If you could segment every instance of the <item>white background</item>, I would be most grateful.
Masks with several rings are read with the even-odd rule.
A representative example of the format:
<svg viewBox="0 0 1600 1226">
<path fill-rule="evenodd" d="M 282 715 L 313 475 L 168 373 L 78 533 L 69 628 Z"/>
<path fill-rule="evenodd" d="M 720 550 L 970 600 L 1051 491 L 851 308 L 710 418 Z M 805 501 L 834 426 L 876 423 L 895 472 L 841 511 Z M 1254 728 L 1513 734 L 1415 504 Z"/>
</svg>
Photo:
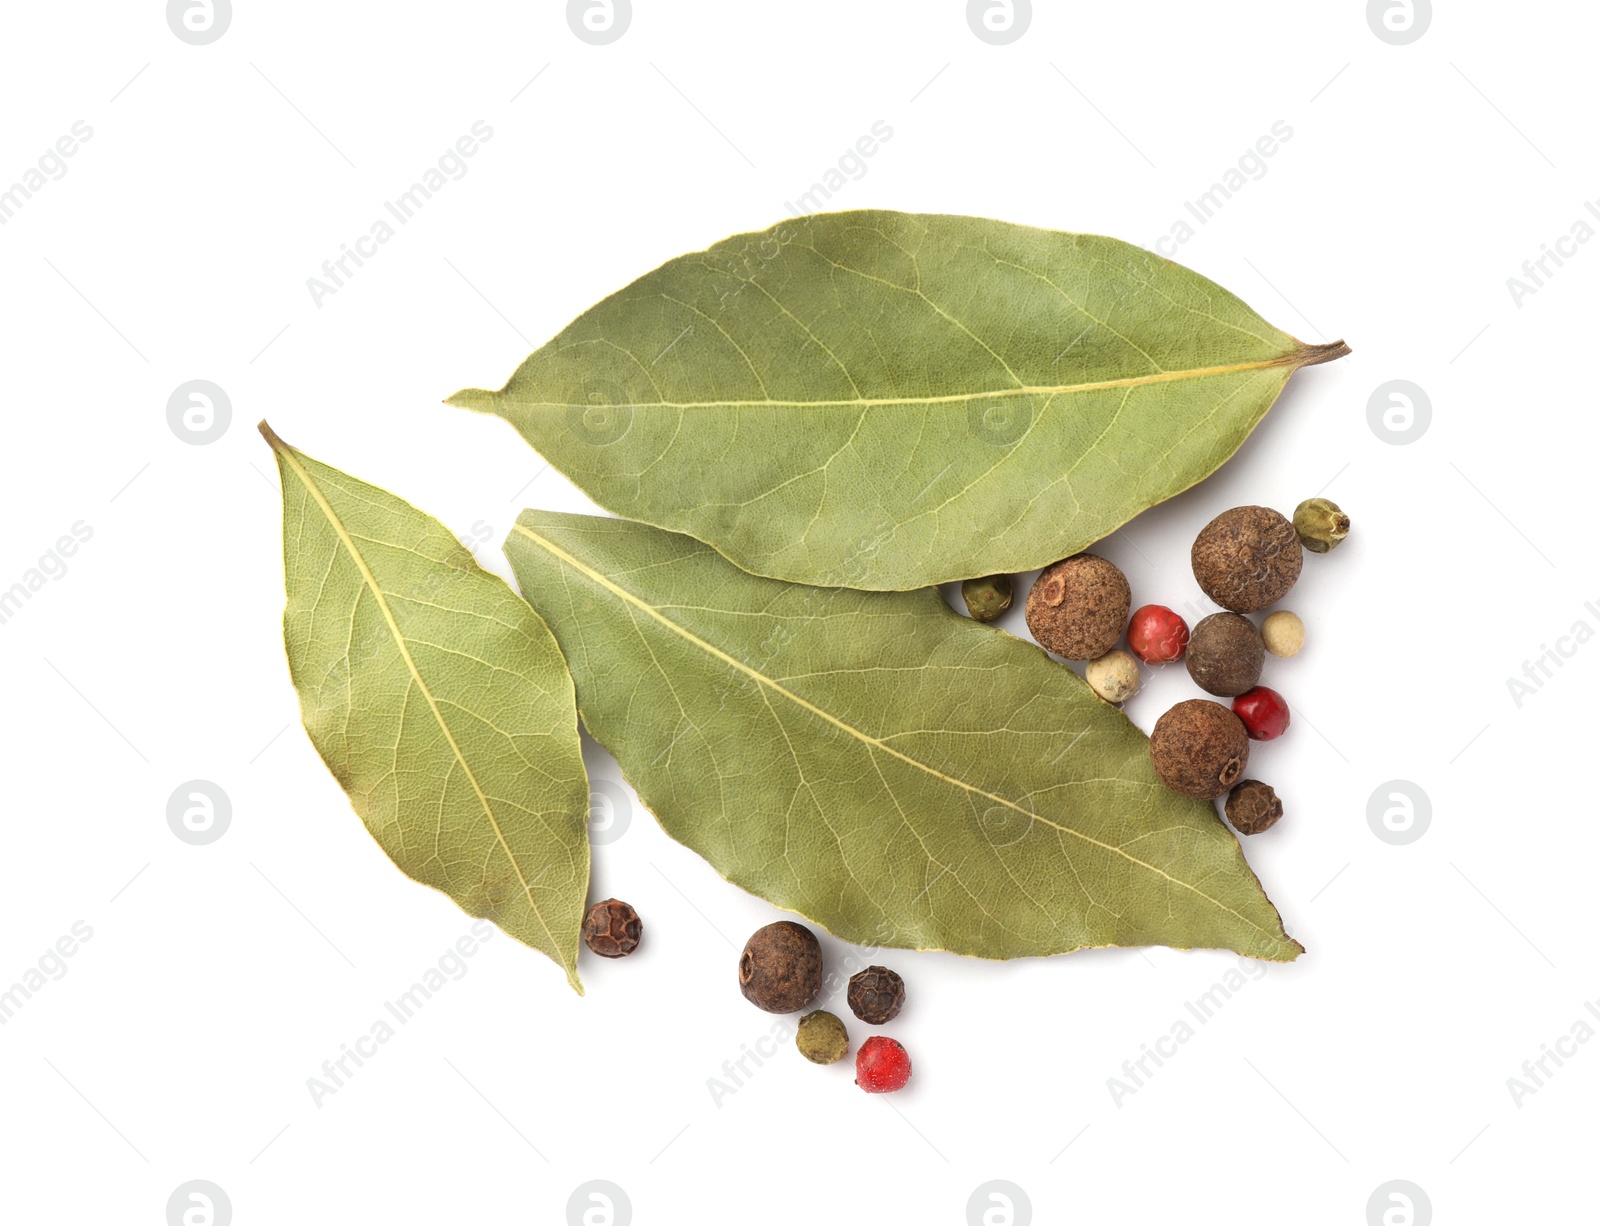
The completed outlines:
<svg viewBox="0 0 1600 1226">
<path fill-rule="evenodd" d="M 225 1189 L 235 1222 L 563 1222 L 575 1187 L 600 1178 L 624 1188 L 636 1222 L 967 1221 L 969 1195 L 992 1178 L 1020 1186 L 1036 1222 L 1364 1223 L 1379 1185 L 1402 1178 L 1426 1190 L 1412 1222 L 1591 1221 L 1599 1042 L 1585 1046 L 1519 1106 L 1506 1081 L 1572 1027 L 1600 987 L 1588 949 L 1595 854 L 1592 691 L 1600 647 L 1583 646 L 1519 707 L 1506 682 L 1581 619 L 1596 627 L 1591 354 L 1600 243 L 1584 248 L 1519 307 L 1505 284 L 1600 193 L 1592 128 L 1593 6 L 1447 5 L 1409 46 L 1375 37 L 1362 3 L 1038 4 L 1024 36 L 1003 47 L 976 38 L 959 3 L 686 4 L 639 0 L 623 38 L 597 47 L 573 35 L 561 4 L 244 3 L 213 44 L 186 45 L 142 2 L 7 6 L 0 56 L 0 186 L 22 175 L 79 119 L 94 135 L 0 230 L 6 418 L 0 589 L 20 580 L 77 520 L 94 535 L 1 629 L 8 784 L 0 981 L 18 979 L 79 920 L 94 934 L 0 1030 L 8 1220 L 161 1223 L 174 1188 L 201 1178 Z M 1113 950 L 1008 965 L 889 951 L 911 994 L 892 1032 L 915 1056 L 913 1085 L 893 1098 L 860 1094 L 847 1063 L 819 1070 L 785 1047 L 719 1101 L 707 1085 L 771 1027 L 735 990 L 736 947 L 775 910 L 729 885 L 636 807 L 622 837 L 597 849 L 593 895 L 627 897 L 645 917 L 645 948 L 614 965 L 584 955 L 582 1000 L 550 962 L 500 935 L 339 1091 L 316 1106 L 306 1084 L 470 927 L 448 900 L 403 878 L 375 846 L 301 732 L 280 644 L 282 584 L 276 475 L 257 418 L 312 455 L 404 495 L 470 538 L 488 567 L 518 508 L 588 505 L 502 423 L 440 405 L 459 386 L 493 386 L 580 310 L 668 257 L 777 220 L 878 119 L 894 134 L 829 205 L 969 213 L 1152 243 L 1279 119 L 1294 135 L 1191 241 L 1165 248 L 1307 341 L 1348 338 L 1354 357 L 1301 373 L 1256 435 L 1215 479 L 1137 520 L 1103 546 L 1145 600 L 1199 608 L 1187 544 L 1212 514 L 1243 501 L 1286 508 L 1324 489 L 1356 520 L 1347 545 L 1308 564 L 1293 597 L 1311 644 L 1265 677 L 1295 704 L 1295 727 L 1253 761 L 1286 799 L 1288 817 L 1245 849 L 1307 955 L 1252 979 L 1136 1093 L 1116 1103 L 1106 1083 L 1239 960 L 1225 953 Z M 478 119 L 494 129 L 469 168 L 320 308 L 305 285 Z M 210 846 L 188 846 L 167 828 L 168 795 L 198 777 L 231 797 L 232 825 Z M 231 426 L 203 447 L 168 428 L 167 397 L 189 379 L 215 380 L 231 397 Z M 1405 446 L 1369 426 L 1368 396 L 1397 377 L 1427 390 L 1432 424 Z M 1398 778 L 1432 802 L 1424 837 L 1395 847 L 1368 827 L 1369 796 Z M 1127 708 L 1145 729 L 1190 683 L 1169 669 Z M 615 763 L 590 745 L 594 776 L 616 779 Z"/>
</svg>

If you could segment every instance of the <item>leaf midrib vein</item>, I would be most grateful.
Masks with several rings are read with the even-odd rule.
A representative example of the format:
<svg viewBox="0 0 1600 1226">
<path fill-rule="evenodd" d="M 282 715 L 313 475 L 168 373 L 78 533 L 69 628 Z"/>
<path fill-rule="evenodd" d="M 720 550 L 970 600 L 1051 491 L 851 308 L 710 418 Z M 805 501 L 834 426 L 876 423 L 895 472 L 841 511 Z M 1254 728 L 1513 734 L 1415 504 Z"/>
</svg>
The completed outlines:
<svg viewBox="0 0 1600 1226">
<path fill-rule="evenodd" d="M 1270 932 L 1216 898 L 1113 845 L 1033 813 L 1010 800 L 946 774 L 868 734 L 811 703 L 764 674 L 738 660 L 662 614 L 655 607 L 616 584 L 546 538 L 519 523 L 513 528 L 549 553 L 714 658 L 731 667 L 858 740 L 951 785 L 1011 809 L 1029 818 L 1115 855 L 1199 896 L 1257 931 L 1272 936 Z"/>
<path fill-rule="evenodd" d="M 881 407 L 899 405 L 928 405 L 1030 396 L 1054 396 L 1221 376 L 1300 364 L 1306 355 L 1301 351 L 1294 351 L 1271 358 L 1214 366 L 1165 371 L 1152 374 L 1073 384 L 1023 386 L 946 395 L 873 398 L 824 398 L 805 400 L 760 399 L 756 400 L 660 401 L 629 401 L 629 407 L 680 409 L 715 408 L 774 408 Z M 517 401 L 509 387 L 505 393 L 497 393 L 523 408 L 590 408 L 589 404 L 548 401 Z"/>
</svg>

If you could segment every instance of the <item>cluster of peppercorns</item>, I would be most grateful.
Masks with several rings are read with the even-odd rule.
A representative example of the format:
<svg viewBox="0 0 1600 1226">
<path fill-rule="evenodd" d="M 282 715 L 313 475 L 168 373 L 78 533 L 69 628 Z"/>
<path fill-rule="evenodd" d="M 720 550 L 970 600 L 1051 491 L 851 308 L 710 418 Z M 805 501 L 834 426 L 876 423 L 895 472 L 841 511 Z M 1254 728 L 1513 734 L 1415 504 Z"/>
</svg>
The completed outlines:
<svg viewBox="0 0 1600 1226">
<path fill-rule="evenodd" d="M 738 971 L 740 990 L 747 1000 L 769 1013 L 795 1013 L 813 1003 L 821 989 L 823 976 L 822 953 L 817 937 L 806 927 L 791 921 L 778 921 L 758 929 L 748 940 L 739 958 Z M 870 966 L 850 977 L 847 993 L 848 1006 L 858 1019 L 871 1025 L 883 1025 L 899 1014 L 905 999 L 904 982 L 897 973 L 882 966 Z M 856 1055 L 856 1084 L 869 1093 L 891 1092 L 903 1088 L 911 1076 L 911 1061 L 904 1047 L 892 1038 L 875 1034 L 862 1044 Z M 849 1050 L 849 1035 L 843 1022 L 832 1012 L 816 1010 L 802 1016 L 797 1027 L 796 1044 L 802 1056 L 816 1064 L 831 1064 L 843 1058 Z"/>
<path fill-rule="evenodd" d="M 1314 497 L 1299 504 L 1292 521 L 1264 506 L 1238 506 L 1214 518 L 1197 536 L 1190 555 L 1195 578 L 1208 597 L 1226 610 L 1201 619 L 1193 629 L 1168 606 L 1148 604 L 1130 613 L 1131 589 L 1119 567 L 1097 555 L 1082 553 L 1044 569 L 1028 593 L 1025 614 L 1029 630 L 1043 648 L 1068 660 L 1086 662 L 1085 681 L 1105 701 L 1121 704 L 1140 689 L 1139 661 L 1154 666 L 1184 660 L 1192 680 L 1207 693 L 1232 700 L 1231 709 L 1203 698 L 1180 702 L 1158 720 L 1150 738 L 1153 765 L 1163 783 L 1184 796 L 1214 800 L 1226 794 L 1226 817 L 1241 834 L 1260 833 L 1282 818 L 1282 805 L 1270 785 L 1244 777 L 1251 740 L 1272 741 L 1288 730 L 1289 705 L 1278 691 L 1258 684 L 1266 654 L 1294 657 L 1304 645 L 1305 629 L 1300 617 L 1287 610 L 1272 611 L 1259 627 L 1247 616 L 1281 601 L 1301 575 L 1304 550 L 1326 554 L 1349 533 L 1350 520 L 1333 501 Z M 969 613 L 979 621 L 992 621 L 1011 606 L 1012 580 L 1004 575 L 969 581 L 962 586 Z M 1125 631 L 1129 651 L 1116 648 Z"/>
</svg>

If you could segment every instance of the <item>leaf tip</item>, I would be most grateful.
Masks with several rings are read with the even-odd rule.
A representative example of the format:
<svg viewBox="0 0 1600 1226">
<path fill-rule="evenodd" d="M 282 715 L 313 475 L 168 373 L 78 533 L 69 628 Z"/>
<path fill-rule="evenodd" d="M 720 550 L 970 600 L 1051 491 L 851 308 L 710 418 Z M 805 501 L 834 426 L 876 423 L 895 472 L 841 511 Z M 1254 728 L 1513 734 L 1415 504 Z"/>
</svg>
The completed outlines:
<svg viewBox="0 0 1600 1226">
<path fill-rule="evenodd" d="M 1336 360 L 1352 353 L 1351 347 L 1342 339 L 1334 342 L 1315 345 L 1303 345 L 1300 356 L 1299 366 L 1304 367 Z"/>
<path fill-rule="evenodd" d="M 493 412 L 493 405 L 500 397 L 500 393 L 481 389 L 469 388 L 461 390 L 446 398 L 444 403 L 452 407 L 462 408 L 480 412 Z"/>
<path fill-rule="evenodd" d="M 568 985 L 581 997 L 585 996 L 585 990 L 577 974 L 575 966 L 565 968 Z"/>
<path fill-rule="evenodd" d="M 275 432 L 264 418 L 258 424 L 258 430 L 266 441 L 276 452 L 286 449 L 287 445 Z"/>
</svg>

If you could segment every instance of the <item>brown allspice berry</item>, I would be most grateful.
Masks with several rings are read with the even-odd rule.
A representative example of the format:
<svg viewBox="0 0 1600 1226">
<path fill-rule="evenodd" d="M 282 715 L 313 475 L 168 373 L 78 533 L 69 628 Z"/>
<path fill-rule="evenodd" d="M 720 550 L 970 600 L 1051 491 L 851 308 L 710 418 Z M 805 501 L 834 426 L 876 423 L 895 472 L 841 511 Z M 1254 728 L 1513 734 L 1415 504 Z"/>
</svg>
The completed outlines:
<svg viewBox="0 0 1600 1226">
<path fill-rule="evenodd" d="M 1284 597 L 1297 581 L 1303 565 L 1303 548 L 1293 523 L 1273 509 L 1257 506 L 1240 506 L 1221 513 L 1200 531 L 1191 549 L 1191 563 L 1196 580 L 1207 596 L 1224 608 L 1243 614 L 1263 609 Z"/>
<path fill-rule="evenodd" d="M 741 992 L 751 1003 L 770 1013 L 793 1013 L 809 1005 L 819 993 L 822 982 L 822 955 L 818 939 L 807 927 L 791 921 L 779 921 L 760 928 L 749 938 L 739 958 L 738 975 Z"/>
<path fill-rule="evenodd" d="M 1096 555 L 1084 553 L 1068 558 L 1045 569 L 1035 581 L 1026 600 L 1025 619 L 1031 634 L 1044 649 L 1069 660 L 1085 661 L 1097 659 L 1116 647 L 1129 617 L 1132 594 L 1125 576 L 1113 563 Z"/>
<path fill-rule="evenodd" d="M 619 958 L 629 955 L 638 948 L 641 938 L 641 921 L 635 909 L 625 902 L 612 898 L 597 903 L 587 912 L 582 929 L 583 940 L 588 948 L 597 955 L 609 958 Z"/>
<path fill-rule="evenodd" d="M 1259 680 L 1266 652 L 1260 633 L 1251 620 L 1237 613 L 1224 612 L 1206 616 L 1193 629 L 1185 658 L 1186 667 L 1191 677 L 1200 688 L 1211 694 L 1224 697 L 1234 697 L 1254 687 Z"/>
<path fill-rule="evenodd" d="M 1282 803 L 1271 786 L 1259 780 L 1248 779 L 1240 781 L 1229 793 L 1224 807 L 1228 821 L 1243 835 L 1251 835 L 1263 832 L 1276 824 L 1283 815 Z"/>
<path fill-rule="evenodd" d="M 857 1018 L 870 1024 L 882 1025 L 894 1018 L 901 1010 L 905 997 L 904 983 L 900 975 L 881 965 L 872 965 L 852 976 L 848 984 L 847 998 L 849 1006 Z"/>
<path fill-rule="evenodd" d="M 1198 799 L 1217 799 L 1239 781 L 1248 762 L 1249 740 L 1245 725 L 1232 711 L 1218 703 L 1203 699 L 1192 699 L 1178 703 L 1159 718 L 1150 736 L 1151 759 L 1157 775 L 1168 788 L 1182 795 Z"/>
</svg>

